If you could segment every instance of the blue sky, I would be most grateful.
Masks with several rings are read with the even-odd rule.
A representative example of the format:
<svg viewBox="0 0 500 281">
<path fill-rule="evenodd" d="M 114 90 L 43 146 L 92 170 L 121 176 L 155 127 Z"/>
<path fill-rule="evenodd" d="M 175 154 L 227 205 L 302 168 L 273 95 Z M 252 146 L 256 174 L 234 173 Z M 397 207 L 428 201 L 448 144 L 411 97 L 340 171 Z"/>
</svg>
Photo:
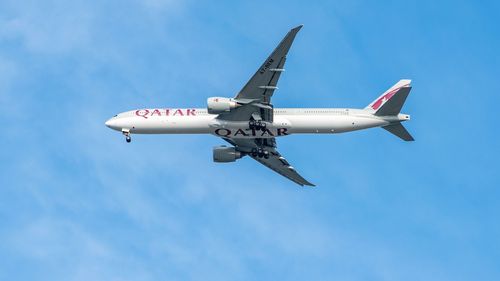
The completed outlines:
<svg viewBox="0 0 500 281">
<path fill-rule="evenodd" d="M 2 121 L 0 180 L 0 280 L 500 280 L 499 174 L 498 118 L 500 61 L 499 4 L 494 1 L 221 1 L 17 1 L 0 1 L 0 117 Z M 306 178 L 318 185 L 315 189 L 302 189 L 247 158 L 230 165 L 212 164 L 211 148 L 224 142 L 212 136 L 137 136 L 127 145 L 121 135 L 103 126 L 104 121 L 116 113 L 140 107 L 204 107 L 207 96 L 234 96 L 290 27 L 304 24 L 290 52 L 286 69 L 273 100 L 276 107 L 363 107 L 401 78 L 413 78 L 413 89 L 403 111 L 413 116 L 406 125 L 417 141 L 406 144 L 380 128 L 334 136 L 302 135 L 279 139 L 279 149 Z"/>
</svg>

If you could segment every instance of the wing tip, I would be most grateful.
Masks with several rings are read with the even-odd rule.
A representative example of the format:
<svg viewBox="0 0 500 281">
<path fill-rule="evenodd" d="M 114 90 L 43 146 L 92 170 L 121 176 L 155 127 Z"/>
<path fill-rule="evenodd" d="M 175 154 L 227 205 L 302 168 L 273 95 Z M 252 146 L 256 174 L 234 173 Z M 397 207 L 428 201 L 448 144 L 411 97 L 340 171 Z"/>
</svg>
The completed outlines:
<svg viewBox="0 0 500 281">
<path fill-rule="evenodd" d="M 291 31 L 299 31 L 304 25 L 305 24 L 300 24 L 295 27 L 291 29 L 293 30 Z"/>
</svg>

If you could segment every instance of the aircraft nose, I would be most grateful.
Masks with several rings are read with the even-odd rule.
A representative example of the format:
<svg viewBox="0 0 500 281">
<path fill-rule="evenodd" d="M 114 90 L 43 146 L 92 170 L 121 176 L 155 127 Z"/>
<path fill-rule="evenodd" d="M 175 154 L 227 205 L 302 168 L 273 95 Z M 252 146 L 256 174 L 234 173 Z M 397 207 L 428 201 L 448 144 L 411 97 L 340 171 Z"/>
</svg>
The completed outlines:
<svg viewBox="0 0 500 281">
<path fill-rule="evenodd" d="M 105 125 L 110 128 L 112 128 L 115 122 L 113 121 L 116 121 L 112 118 L 108 120 L 105 122 Z"/>
</svg>

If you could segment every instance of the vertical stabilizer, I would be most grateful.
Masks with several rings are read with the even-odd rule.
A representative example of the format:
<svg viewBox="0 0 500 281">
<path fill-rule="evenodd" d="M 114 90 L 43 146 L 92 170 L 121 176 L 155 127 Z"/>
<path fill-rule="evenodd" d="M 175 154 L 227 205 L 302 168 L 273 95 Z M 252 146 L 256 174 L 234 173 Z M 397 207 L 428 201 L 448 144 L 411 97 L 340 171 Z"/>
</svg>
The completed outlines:
<svg viewBox="0 0 500 281">
<path fill-rule="evenodd" d="M 365 109 L 372 111 L 375 115 L 380 116 L 386 116 L 395 115 L 399 114 L 404 103 L 411 90 L 411 80 L 403 79 L 405 80 L 401 80 L 367 106 Z"/>
</svg>

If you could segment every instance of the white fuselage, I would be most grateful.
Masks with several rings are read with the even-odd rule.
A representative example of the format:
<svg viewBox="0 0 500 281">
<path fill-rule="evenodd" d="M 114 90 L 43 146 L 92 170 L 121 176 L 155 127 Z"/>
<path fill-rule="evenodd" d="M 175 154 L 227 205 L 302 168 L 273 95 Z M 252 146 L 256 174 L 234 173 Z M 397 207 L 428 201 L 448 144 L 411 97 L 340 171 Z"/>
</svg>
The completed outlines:
<svg viewBox="0 0 500 281">
<path fill-rule="evenodd" d="M 396 116 L 376 116 L 367 110 L 359 109 L 335 108 L 274 108 L 274 121 L 268 124 L 265 131 L 249 129 L 248 122 L 242 121 L 226 121 L 217 119 L 218 114 L 209 114 L 206 108 L 175 109 L 167 108 L 153 108 L 136 110 L 120 113 L 106 122 L 107 126 L 116 130 L 133 134 L 212 134 L 219 137 L 236 138 L 268 138 L 284 136 L 291 134 L 324 134 L 339 133 L 375 127 L 385 126 L 395 121 L 405 121 L 409 119 L 408 115 L 400 114 Z"/>
</svg>

